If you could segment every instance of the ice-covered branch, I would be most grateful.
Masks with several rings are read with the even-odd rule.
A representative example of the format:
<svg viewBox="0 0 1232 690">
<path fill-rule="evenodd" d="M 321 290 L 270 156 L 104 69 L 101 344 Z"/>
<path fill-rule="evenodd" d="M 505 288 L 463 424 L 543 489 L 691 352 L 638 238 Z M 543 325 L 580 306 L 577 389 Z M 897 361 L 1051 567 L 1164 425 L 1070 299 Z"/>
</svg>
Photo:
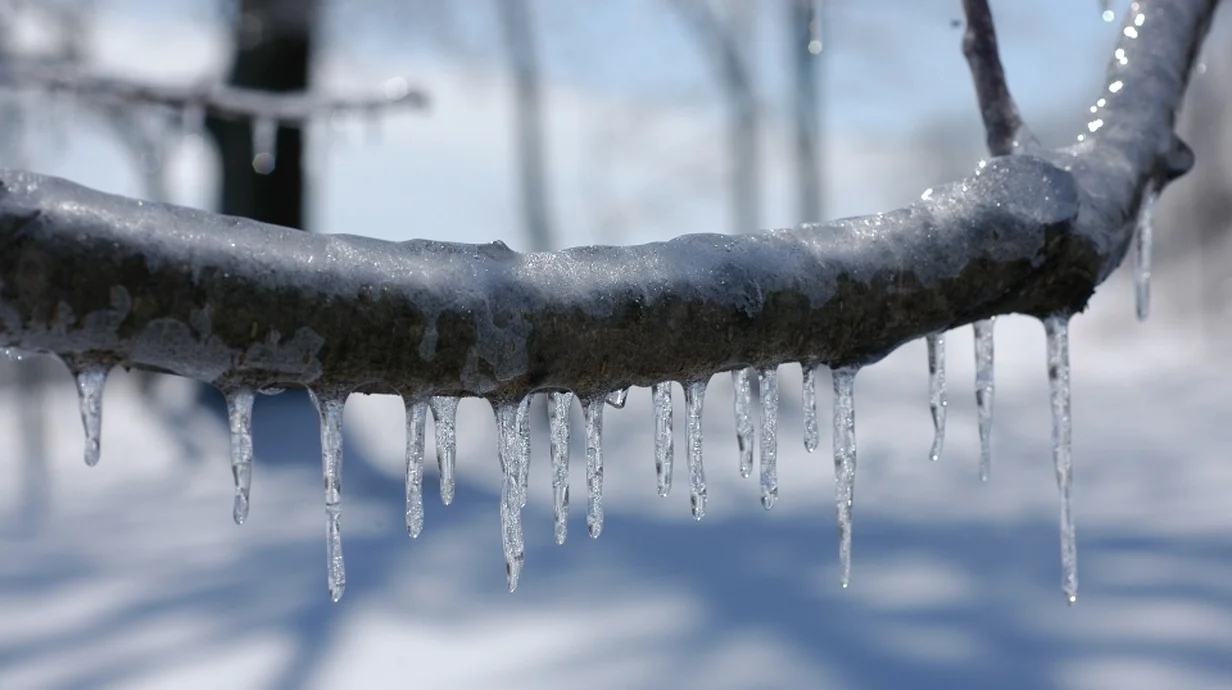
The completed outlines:
<svg viewBox="0 0 1232 690">
<path fill-rule="evenodd" d="M 207 82 L 187 86 L 154 84 L 87 73 L 76 67 L 6 60 L 0 67 L 0 87 L 68 94 L 86 101 L 161 106 L 181 111 L 232 119 L 259 120 L 277 123 L 298 124 L 315 117 L 326 116 L 336 112 L 371 112 L 394 108 L 423 109 L 429 104 L 426 94 L 408 85 L 404 78 L 389 79 L 378 93 L 350 96 L 320 95 L 312 93 L 276 93 Z"/>
</svg>

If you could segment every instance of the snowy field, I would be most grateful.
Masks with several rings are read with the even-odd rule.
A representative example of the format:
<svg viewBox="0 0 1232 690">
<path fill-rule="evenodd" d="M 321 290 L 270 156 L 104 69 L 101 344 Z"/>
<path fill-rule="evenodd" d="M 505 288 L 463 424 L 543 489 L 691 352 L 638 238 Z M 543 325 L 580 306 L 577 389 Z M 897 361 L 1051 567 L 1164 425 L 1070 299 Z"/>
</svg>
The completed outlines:
<svg viewBox="0 0 1232 690">
<path fill-rule="evenodd" d="M 226 426 L 219 407 L 193 407 L 189 385 L 169 378 L 144 399 L 130 376 L 115 376 L 106 391 L 102 464 L 90 470 L 81 461 L 82 434 L 67 374 L 58 380 L 35 410 L 9 386 L 0 395 L 4 559 L 0 574 L 0 688 L 305 688 L 426 686 L 460 688 L 955 688 L 1227 688 L 1232 681 L 1232 464 L 1232 368 L 1165 317 L 1141 327 L 1129 321 L 1129 286 L 1113 283 L 1073 327 L 1075 492 L 1081 583 L 1079 603 L 1067 608 L 1060 591 L 1056 492 L 1052 469 L 1042 327 L 1026 318 L 998 322 L 998 382 L 992 480 L 978 482 L 969 328 L 949 337 L 950 422 L 945 454 L 936 465 L 926 459 L 931 436 L 923 345 L 914 343 L 857 377 L 858 471 L 853 584 L 843 591 L 839 581 L 828 429 L 817 455 L 802 450 L 798 366 L 782 367 L 781 500 L 768 514 L 758 504 L 755 480 L 739 479 L 727 375 L 713 378 L 704 414 L 711 510 L 700 525 L 691 519 L 678 461 L 676 488 L 666 501 L 655 494 L 649 392 L 634 388 L 627 407 L 606 414 L 606 526 L 598 541 L 585 536 L 579 411 L 574 408 L 574 506 L 567 545 L 553 545 L 544 420 L 537 418 L 527 532 L 527 564 L 517 593 L 506 592 L 499 536 L 495 425 L 487 405 L 471 400 L 461 406 L 458 496 L 450 508 L 439 505 L 434 467 L 427 474 L 427 528 L 417 541 L 406 537 L 402 512 L 402 406 L 395 397 L 354 395 L 347 406 L 343 529 L 349 581 L 342 603 L 330 604 L 326 588 L 316 414 L 303 394 L 260 399 L 255 416 L 257 462 L 251 518 L 242 528 L 231 523 Z M 45 414 L 46 505 L 29 493 L 30 413 Z M 822 419 L 829 419 L 829 394 L 821 396 Z"/>
</svg>

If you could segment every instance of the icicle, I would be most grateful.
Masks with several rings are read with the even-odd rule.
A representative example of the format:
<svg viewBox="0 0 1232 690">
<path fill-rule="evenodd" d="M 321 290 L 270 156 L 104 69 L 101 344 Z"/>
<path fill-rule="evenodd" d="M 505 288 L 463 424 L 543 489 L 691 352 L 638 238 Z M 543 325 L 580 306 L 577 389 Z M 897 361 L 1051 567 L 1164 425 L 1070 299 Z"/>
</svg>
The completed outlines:
<svg viewBox="0 0 1232 690">
<path fill-rule="evenodd" d="M 271 173 L 276 165 L 276 146 L 278 123 L 273 119 L 266 117 L 260 117 L 252 122 L 253 167 L 256 172 L 263 175 Z"/>
<path fill-rule="evenodd" d="M 703 380 L 691 382 L 685 386 L 685 393 L 687 417 L 687 427 L 688 465 L 690 485 L 690 498 L 693 517 L 697 520 L 701 520 L 705 513 L 707 491 L 702 454 L 702 414 L 707 382 Z"/>
<path fill-rule="evenodd" d="M 442 504 L 451 505 L 455 492 L 454 472 L 456 452 L 456 415 L 458 404 L 458 398 L 443 396 L 434 396 L 428 401 L 433 418 L 438 467 L 440 478 L 440 492 Z"/>
<path fill-rule="evenodd" d="M 669 495 L 671 487 L 674 461 L 673 434 L 673 416 L 670 381 L 652 384 L 652 392 L 655 420 L 655 466 L 659 496 L 665 497 Z"/>
<path fill-rule="evenodd" d="M 735 423 L 739 456 L 739 469 L 741 476 L 746 478 L 750 476 L 752 471 L 753 457 L 754 429 L 751 414 L 752 404 L 751 400 L 750 377 L 753 370 L 747 367 L 732 371 Z"/>
<path fill-rule="evenodd" d="M 1062 588 L 1068 602 L 1072 605 L 1078 597 L 1076 537 L 1071 506 L 1072 463 L 1071 452 L 1070 372 L 1069 361 L 1068 330 L 1069 317 L 1065 315 L 1054 315 L 1044 320 L 1047 344 L 1048 371 L 1052 417 L 1053 453 L 1056 476 L 1061 500 L 1060 517 L 1061 553 L 1063 574 Z"/>
<path fill-rule="evenodd" d="M 603 513 L 602 492 L 603 476 L 602 429 L 604 398 L 597 398 L 586 401 L 584 405 L 584 413 L 586 429 L 587 461 L 587 487 L 588 491 L 587 518 L 588 532 L 593 539 L 600 535 L 603 525 Z"/>
<path fill-rule="evenodd" d="M 836 483 L 836 503 L 840 544 L 841 584 L 845 588 L 849 585 L 851 569 L 851 537 L 854 496 L 854 483 L 857 465 L 854 401 L 854 380 L 859 367 L 843 367 L 833 371 L 834 407 L 834 438 L 833 442 Z"/>
<path fill-rule="evenodd" d="M 761 499 L 763 507 L 768 510 L 772 508 L 778 496 L 777 459 L 777 426 L 779 399 L 777 376 L 777 367 L 769 367 L 758 370 L 761 407 L 761 422 L 759 464 Z"/>
<path fill-rule="evenodd" d="M 503 552 L 506 564 L 507 583 L 511 593 L 517 587 L 525 557 L 525 553 L 521 513 L 524 502 L 522 496 L 522 474 L 525 470 L 525 458 L 522 447 L 529 448 L 529 444 L 522 443 L 521 432 L 529 406 L 529 395 L 519 403 L 499 403 L 494 409 L 497 418 L 500 463 L 503 474 L 500 509 Z"/>
<path fill-rule="evenodd" d="M 343 453 L 342 436 L 343 414 L 347 393 L 339 391 L 315 391 L 310 389 L 310 394 L 320 418 L 320 430 L 327 519 L 327 576 L 330 595 L 333 602 L 339 602 L 345 590 L 346 580 L 340 525 Z"/>
<path fill-rule="evenodd" d="M 820 439 L 817 411 L 816 380 L 821 366 L 803 364 L 803 392 L 804 446 L 807 452 L 813 452 L 818 448 Z"/>
<path fill-rule="evenodd" d="M 947 404 L 946 396 L 945 351 L 945 333 L 935 333 L 926 337 L 928 355 L 930 408 L 934 425 L 934 438 L 929 458 L 934 462 L 938 461 L 944 444 Z"/>
<path fill-rule="evenodd" d="M 1137 316 L 1140 321 L 1145 321 L 1149 314 L 1151 258 L 1153 239 L 1153 214 L 1158 198 L 1158 191 L 1155 185 L 1149 185 L 1139 208 L 1135 236 L 1135 266 L 1136 304 Z"/>
<path fill-rule="evenodd" d="M 410 537 L 417 538 L 422 531 L 424 522 L 424 509 L 422 488 L 424 457 L 425 431 L 428 406 L 426 402 L 412 402 L 406 399 L 405 404 L 406 438 L 405 469 L 406 527 Z"/>
<path fill-rule="evenodd" d="M 626 403 L 629 390 L 627 387 L 611 392 L 607 397 L 607 404 L 608 404 L 615 408 L 620 409 L 624 408 Z"/>
<path fill-rule="evenodd" d="M 552 466 L 552 483 L 554 498 L 555 540 L 558 545 L 565 543 L 567 533 L 567 522 L 569 506 L 569 413 L 575 395 L 570 392 L 555 392 L 549 394 L 548 406 L 549 422 L 550 451 Z"/>
<path fill-rule="evenodd" d="M 253 458 L 252 413 L 255 395 L 250 388 L 238 388 L 227 392 L 226 399 L 228 413 L 230 437 L 231 465 L 234 485 L 233 520 L 238 525 L 243 524 L 248 517 Z"/>
<path fill-rule="evenodd" d="M 1106 22 L 1113 22 L 1115 18 L 1115 14 L 1112 8 L 1112 0 L 1101 0 L 1100 4 L 1101 10 L 1101 18 Z"/>
<path fill-rule="evenodd" d="M 978 424 L 981 447 L 980 468 L 980 479 L 985 482 L 989 477 L 991 465 L 991 434 L 993 419 L 994 375 L 994 332 L 995 316 L 986 320 L 974 322 L 976 371 L 976 393 Z"/>
<path fill-rule="evenodd" d="M 519 508 L 525 508 L 528 502 L 529 490 L 529 476 L 531 455 L 530 436 L 530 418 L 529 413 L 530 405 L 533 400 L 533 393 L 524 397 L 519 407 L 517 437 L 518 442 L 517 451 L 519 455 L 518 474 Z"/>
<path fill-rule="evenodd" d="M 93 467 L 99 462 L 101 450 L 101 430 L 102 398 L 109 367 L 95 363 L 84 363 L 80 364 L 66 360 L 74 377 L 79 396 L 79 404 L 85 435 L 85 446 L 84 459 L 87 466 Z"/>
</svg>

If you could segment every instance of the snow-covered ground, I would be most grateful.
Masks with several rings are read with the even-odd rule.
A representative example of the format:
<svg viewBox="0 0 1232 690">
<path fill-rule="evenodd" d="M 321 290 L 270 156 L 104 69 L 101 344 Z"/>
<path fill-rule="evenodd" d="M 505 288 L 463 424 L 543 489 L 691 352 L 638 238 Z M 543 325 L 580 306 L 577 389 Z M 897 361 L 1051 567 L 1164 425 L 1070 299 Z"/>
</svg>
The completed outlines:
<svg viewBox="0 0 1232 690">
<path fill-rule="evenodd" d="M 580 414 L 575 408 L 573 517 L 567 545 L 553 546 L 544 420 L 537 419 L 525 572 L 517 593 L 506 593 L 499 535 L 495 424 L 487 405 L 471 400 L 460 408 L 459 495 L 448 509 L 438 504 L 435 469 L 429 470 L 427 528 L 419 540 L 406 538 L 402 512 L 402 406 L 395 397 L 353 396 L 348 406 L 343 526 L 349 581 L 342 603 L 330 604 L 325 587 L 322 497 L 315 412 L 302 394 L 262 398 L 255 414 L 257 464 L 251 518 L 242 528 L 231 523 L 226 424 L 217 410 L 192 405 L 189 385 L 168 379 L 143 399 L 132 376 L 116 375 L 106 391 L 102 464 L 84 467 L 74 389 L 64 375 L 36 410 L 46 415 L 47 504 L 25 496 L 30 402 L 8 386 L 0 396 L 4 559 L 0 569 L 0 688 L 401 687 L 513 688 L 1118 687 L 1226 688 L 1232 680 L 1232 469 L 1232 369 L 1175 323 L 1131 324 L 1128 286 L 1114 282 L 1073 326 L 1075 495 L 1082 589 L 1077 606 L 1067 608 L 1060 593 L 1058 531 L 1041 326 L 1025 318 L 1000 319 L 993 478 L 984 486 L 978 480 L 969 328 L 949 335 L 950 422 L 945 454 L 936 465 L 926 459 L 931 433 L 922 343 L 906 347 L 857 378 L 858 471 L 853 584 L 840 589 L 828 430 L 816 455 L 802 448 L 799 367 L 783 366 L 779 504 L 767 514 L 758 503 L 755 482 L 738 478 L 728 377 L 713 379 L 704 418 L 711 510 L 700 525 L 691 519 L 680 473 L 669 500 L 655 495 L 649 393 L 635 388 L 626 409 L 606 413 L 606 527 L 598 541 L 587 538 L 582 510 Z"/>
</svg>

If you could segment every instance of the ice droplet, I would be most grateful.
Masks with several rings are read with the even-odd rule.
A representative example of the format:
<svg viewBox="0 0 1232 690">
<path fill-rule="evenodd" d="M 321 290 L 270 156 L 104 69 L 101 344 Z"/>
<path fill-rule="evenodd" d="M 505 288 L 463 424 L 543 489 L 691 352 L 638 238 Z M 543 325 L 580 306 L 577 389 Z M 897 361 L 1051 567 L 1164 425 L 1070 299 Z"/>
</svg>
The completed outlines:
<svg viewBox="0 0 1232 690">
<path fill-rule="evenodd" d="M 426 421 L 428 406 L 426 402 L 405 400 L 406 441 L 405 460 L 405 488 L 406 510 L 405 514 L 407 530 L 410 537 L 416 538 L 421 534 L 424 523 L 424 509 L 422 488 L 425 450 L 424 451 Z"/>
<path fill-rule="evenodd" d="M 974 322 L 976 373 L 976 395 L 978 423 L 981 451 L 979 470 L 981 481 L 988 481 L 991 465 L 991 433 L 993 421 L 994 376 L 994 331 L 995 317 Z"/>
<path fill-rule="evenodd" d="M 554 499 L 555 542 L 559 545 L 565 542 L 567 534 L 567 521 L 569 509 L 569 413 L 575 395 L 570 392 L 554 392 L 549 394 L 548 406 L 550 451 L 552 467 L 552 483 Z"/>
<path fill-rule="evenodd" d="M 434 396 L 429 401 L 429 406 L 432 411 L 438 467 L 440 478 L 440 494 L 443 505 L 448 505 L 452 503 L 455 493 L 456 426 L 456 416 L 458 405 L 458 398 L 443 396 Z"/>
<path fill-rule="evenodd" d="M 820 365 L 814 365 L 804 364 L 803 369 L 803 390 L 804 446 L 807 452 L 813 452 L 819 447 L 820 435 L 818 421 L 816 383 Z"/>
<path fill-rule="evenodd" d="M 668 497 L 671 488 L 674 459 L 673 426 L 673 414 L 670 381 L 652 384 L 652 395 L 655 419 L 655 464 L 658 492 L 661 497 Z"/>
<path fill-rule="evenodd" d="M 743 368 L 732 371 L 734 412 L 739 458 L 739 470 L 742 477 L 750 477 L 752 470 L 754 447 L 754 429 L 751 414 L 752 405 L 750 379 L 753 370 L 749 368 Z"/>
<path fill-rule="evenodd" d="M 319 414 L 322 459 L 325 493 L 325 505 L 327 517 L 327 579 L 331 601 L 338 602 L 343 595 L 346 585 L 346 577 L 340 526 L 343 454 L 342 433 L 343 411 L 348 393 L 344 391 L 318 391 L 309 389 L 310 396 Z"/>
<path fill-rule="evenodd" d="M 761 408 L 761 419 L 759 465 L 761 500 L 763 507 L 768 510 L 772 508 L 778 497 L 777 456 L 777 426 L 779 402 L 779 395 L 777 379 L 777 367 L 766 367 L 758 371 Z"/>
<path fill-rule="evenodd" d="M 271 173 L 276 166 L 276 144 L 278 128 L 278 123 L 270 117 L 259 117 L 251 123 L 253 156 L 252 164 L 255 172 L 264 175 Z"/>
<path fill-rule="evenodd" d="M 1137 318 L 1141 321 L 1145 321 L 1149 315 L 1151 260 L 1153 237 L 1153 217 L 1158 198 L 1158 188 L 1154 185 L 1148 185 L 1138 212 L 1135 236 L 1135 286 Z"/>
<path fill-rule="evenodd" d="M 627 401 L 629 390 L 627 387 L 611 392 L 607 397 L 607 403 L 613 407 L 619 409 L 624 408 Z"/>
<path fill-rule="evenodd" d="M 854 484 L 857 465 L 854 401 L 854 381 L 859 367 L 842 367 L 833 371 L 834 407 L 834 459 L 836 483 L 836 501 L 841 567 L 841 585 L 845 588 L 849 585 L 851 570 L 851 534 L 853 518 Z"/>
<path fill-rule="evenodd" d="M 588 499 L 587 508 L 587 525 L 590 536 L 595 539 L 600 535 L 603 525 L 603 502 L 602 498 L 603 476 L 602 434 L 604 401 L 602 397 L 585 401 L 584 412 L 586 430 L 587 478 Z"/>
<path fill-rule="evenodd" d="M 1061 500 L 1060 516 L 1062 574 L 1062 589 L 1070 605 L 1076 602 L 1078 589 L 1077 570 L 1076 535 L 1071 507 L 1072 464 L 1071 451 L 1071 433 L 1070 376 L 1068 337 L 1069 315 L 1054 315 L 1044 320 L 1047 343 L 1048 372 L 1052 418 L 1053 454 L 1057 482 Z"/>
<path fill-rule="evenodd" d="M 696 520 L 701 520 L 705 513 L 707 492 L 702 453 L 702 416 L 707 380 L 689 382 L 685 387 L 687 422 L 688 467 L 690 484 L 690 498 L 692 514 Z"/>
<path fill-rule="evenodd" d="M 230 435 L 231 466 L 234 484 L 233 519 L 238 526 L 246 521 L 249 511 L 249 501 L 253 462 L 252 415 L 255 394 L 251 389 L 241 387 L 227 392 L 225 396 L 227 405 Z"/>
<path fill-rule="evenodd" d="M 85 434 L 85 443 L 84 458 L 86 465 L 92 467 L 98 464 L 101 452 L 101 432 L 102 398 L 109 367 L 96 363 L 78 363 L 65 360 L 74 376 L 79 398 L 79 406 Z"/>
<path fill-rule="evenodd" d="M 943 448 L 945 432 L 947 405 L 946 395 L 945 352 L 945 333 L 935 333 L 926 337 L 928 356 L 929 380 L 929 396 L 930 408 L 934 426 L 934 437 L 929 458 L 934 462 L 938 461 Z"/>
<path fill-rule="evenodd" d="M 502 543 L 506 566 L 507 583 L 510 593 L 516 589 L 524 562 L 525 554 L 521 513 L 523 502 L 521 495 L 522 477 L 525 463 L 520 436 L 523 420 L 528 411 L 530 397 L 526 396 L 520 403 L 499 403 L 494 406 L 498 430 L 498 455 L 503 475 L 500 508 Z"/>
</svg>

